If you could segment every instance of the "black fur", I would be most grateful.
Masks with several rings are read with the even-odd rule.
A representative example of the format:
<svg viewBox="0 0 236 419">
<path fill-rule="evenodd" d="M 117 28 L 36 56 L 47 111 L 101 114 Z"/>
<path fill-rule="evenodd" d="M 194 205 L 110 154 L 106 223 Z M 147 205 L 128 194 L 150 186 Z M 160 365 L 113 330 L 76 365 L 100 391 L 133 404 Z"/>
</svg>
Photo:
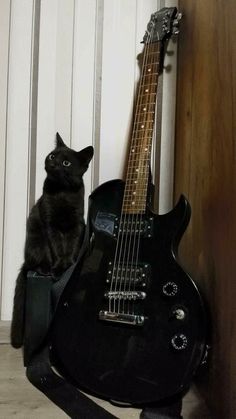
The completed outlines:
<svg viewBox="0 0 236 419">
<path fill-rule="evenodd" d="M 27 223 L 26 241 L 25 246 L 24 263 L 19 273 L 16 282 L 11 330 L 11 343 L 13 347 L 18 348 L 22 346 L 24 334 L 24 307 L 27 273 L 30 269 L 44 275 L 53 275 L 55 280 L 71 265 L 76 261 L 83 238 L 85 226 L 84 219 L 84 186 L 82 178 L 88 167 L 89 163 L 93 156 L 93 147 L 88 147 L 79 152 L 74 151 L 65 145 L 59 134 L 57 134 L 56 143 L 56 148 L 45 158 L 45 169 L 47 173 L 43 188 L 43 194 L 31 210 Z"/>
</svg>

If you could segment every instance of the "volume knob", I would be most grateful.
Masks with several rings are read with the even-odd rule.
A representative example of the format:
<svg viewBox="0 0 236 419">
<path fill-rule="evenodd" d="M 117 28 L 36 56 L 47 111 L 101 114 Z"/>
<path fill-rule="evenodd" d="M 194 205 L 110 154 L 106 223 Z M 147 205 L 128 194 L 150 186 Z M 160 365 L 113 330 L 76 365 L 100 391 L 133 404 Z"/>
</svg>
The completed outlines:
<svg viewBox="0 0 236 419">
<path fill-rule="evenodd" d="M 188 343 L 187 337 L 183 334 L 175 334 L 171 340 L 171 341 L 173 348 L 179 351 L 183 350 L 187 347 Z"/>
<path fill-rule="evenodd" d="M 163 294 L 169 297 L 175 296 L 176 295 L 178 291 L 178 287 L 176 283 L 174 282 L 166 282 L 168 283 L 164 284 L 162 290 Z"/>
</svg>

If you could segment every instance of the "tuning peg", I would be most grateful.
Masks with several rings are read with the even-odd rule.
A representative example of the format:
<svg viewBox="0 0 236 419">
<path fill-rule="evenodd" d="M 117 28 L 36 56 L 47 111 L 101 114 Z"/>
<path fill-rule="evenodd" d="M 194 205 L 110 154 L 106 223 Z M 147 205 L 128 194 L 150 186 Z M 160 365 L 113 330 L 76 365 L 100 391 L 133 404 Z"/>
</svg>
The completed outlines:
<svg viewBox="0 0 236 419">
<path fill-rule="evenodd" d="M 182 13 L 178 13 L 173 21 L 173 27 L 178 27 L 179 26 L 179 22 L 182 18 L 183 14 L 182 16 Z"/>
<path fill-rule="evenodd" d="M 173 35 L 178 35 L 180 31 L 178 28 L 174 28 L 173 33 Z"/>
<path fill-rule="evenodd" d="M 183 15 L 181 12 L 179 12 L 176 17 L 177 21 L 180 21 L 182 19 Z"/>
</svg>

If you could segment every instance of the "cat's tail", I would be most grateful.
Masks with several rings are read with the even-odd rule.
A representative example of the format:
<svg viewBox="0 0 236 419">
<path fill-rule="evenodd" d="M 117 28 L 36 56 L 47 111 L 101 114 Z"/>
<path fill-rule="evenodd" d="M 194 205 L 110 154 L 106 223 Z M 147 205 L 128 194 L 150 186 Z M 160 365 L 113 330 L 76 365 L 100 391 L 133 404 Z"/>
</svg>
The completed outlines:
<svg viewBox="0 0 236 419">
<path fill-rule="evenodd" d="M 10 333 L 11 345 L 15 348 L 19 348 L 23 345 L 24 335 L 25 308 L 26 285 L 27 283 L 27 271 L 24 265 L 23 265 L 18 275 L 16 282 L 14 299 L 13 310 L 13 314 L 11 326 L 11 335 Z"/>
</svg>

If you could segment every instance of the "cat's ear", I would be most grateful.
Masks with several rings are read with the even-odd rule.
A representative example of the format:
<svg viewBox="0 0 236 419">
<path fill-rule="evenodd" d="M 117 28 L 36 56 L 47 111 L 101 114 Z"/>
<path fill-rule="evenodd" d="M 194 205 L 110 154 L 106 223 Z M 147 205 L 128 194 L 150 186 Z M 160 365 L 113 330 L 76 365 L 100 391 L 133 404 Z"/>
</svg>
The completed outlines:
<svg viewBox="0 0 236 419">
<path fill-rule="evenodd" d="M 78 158 L 87 166 L 88 166 L 93 156 L 94 152 L 94 150 L 92 146 L 89 146 L 85 148 L 78 152 L 77 153 Z"/>
<path fill-rule="evenodd" d="M 56 136 L 56 145 L 57 149 L 59 147 L 66 147 L 66 145 L 63 141 L 61 137 L 57 131 Z"/>
</svg>

